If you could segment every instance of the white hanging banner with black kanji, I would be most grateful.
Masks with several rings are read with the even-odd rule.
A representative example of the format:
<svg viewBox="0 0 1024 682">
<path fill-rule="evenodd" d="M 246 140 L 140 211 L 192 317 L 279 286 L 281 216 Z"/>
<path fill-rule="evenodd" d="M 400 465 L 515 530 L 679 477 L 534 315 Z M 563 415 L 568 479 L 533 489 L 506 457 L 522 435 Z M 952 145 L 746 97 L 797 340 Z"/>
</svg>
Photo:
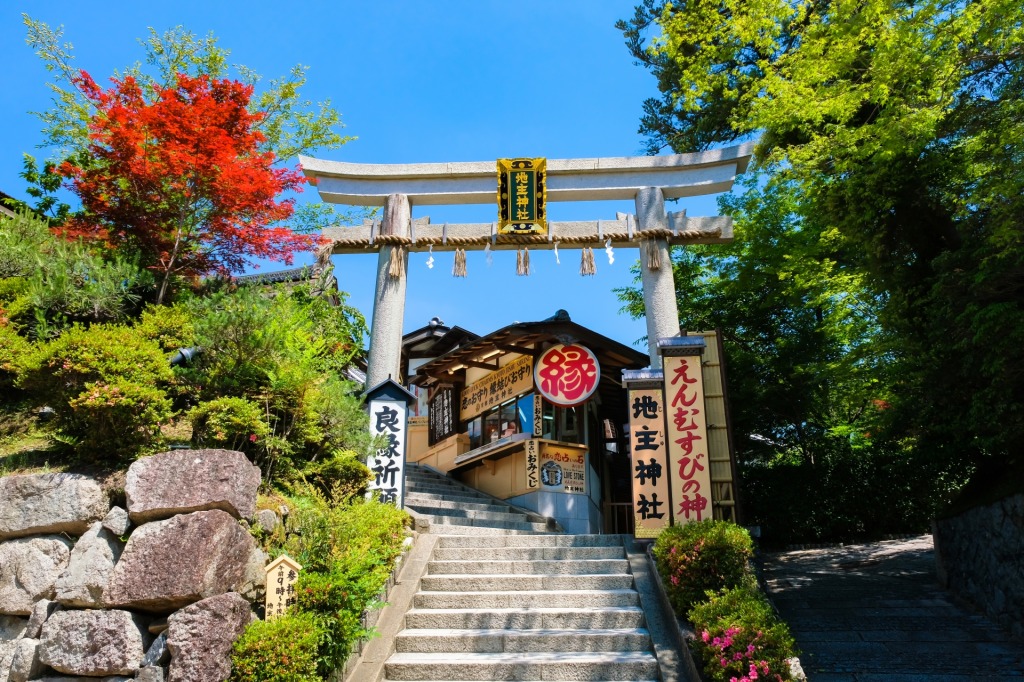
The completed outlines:
<svg viewBox="0 0 1024 682">
<path fill-rule="evenodd" d="M 368 456 L 367 465 L 375 477 L 369 486 L 369 494 L 379 490 L 380 500 L 402 508 L 404 503 L 404 474 L 406 455 L 407 415 L 407 405 L 404 401 L 386 400 L 371 400 L 369 413 L 371 435 L 381 438 L 381 444 Z"/>
</svg>

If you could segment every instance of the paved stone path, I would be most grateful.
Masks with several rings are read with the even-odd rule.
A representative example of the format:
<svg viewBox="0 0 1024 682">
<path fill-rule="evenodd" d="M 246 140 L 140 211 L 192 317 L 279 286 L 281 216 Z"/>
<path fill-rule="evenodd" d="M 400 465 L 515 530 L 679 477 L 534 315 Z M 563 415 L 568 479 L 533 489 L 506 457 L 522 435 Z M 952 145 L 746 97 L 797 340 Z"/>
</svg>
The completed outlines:
<svg viewBox="0 0 1024 682">
<path fill-rule="evenodd" d="M 971 682 L 1024 679 L 1024 643 L 1010 640 L 1007 634 L 985 618 L 955 604 L 951 596 L 939 586 L 936 579 L 931 535 L 916 538 L 824 549 L 799 550 L 769 555 L 765 558 L 765 575 L 773 601 L 791 628 L 802 653 L 800 659 L 809 682 Z"/>
</svg>

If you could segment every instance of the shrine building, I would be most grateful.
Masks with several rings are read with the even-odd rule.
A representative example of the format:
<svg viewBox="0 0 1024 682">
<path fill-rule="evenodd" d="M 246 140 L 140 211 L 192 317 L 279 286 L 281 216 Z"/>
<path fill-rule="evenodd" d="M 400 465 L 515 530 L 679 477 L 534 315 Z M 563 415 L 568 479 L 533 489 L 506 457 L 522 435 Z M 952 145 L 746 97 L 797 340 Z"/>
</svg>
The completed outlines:
<svg viewBox="0 0 1024 682">
<path fill-rule="evenodd" d="M 628 422 L 626 396 L 621 383 L 622 370 L 645 368 L 650 361 L 647 355 L 573 322 L 563 309 L 553 316 L 542 321 L 514 323 L 481 337 L 459 327 L 448 327 L 435 318 L 429 325 L 404 335 L 402 367 L 406 381 L 417 400 L 410 410 L 407 461 L 427 465 L 489 495 L 556 520 L 569 533 L 631 532 L 631 471 L 625 427 Z"/>
</svg>

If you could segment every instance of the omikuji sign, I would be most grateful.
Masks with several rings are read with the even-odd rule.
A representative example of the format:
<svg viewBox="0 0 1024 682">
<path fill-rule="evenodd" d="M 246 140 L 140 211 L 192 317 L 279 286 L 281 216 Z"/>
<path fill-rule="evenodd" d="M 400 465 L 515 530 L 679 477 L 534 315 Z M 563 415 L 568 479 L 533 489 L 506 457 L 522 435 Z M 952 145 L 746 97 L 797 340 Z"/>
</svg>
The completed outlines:
<svg viewBox="0 0 1024 682">
<path fill-rule="evenodd" d="M 499 217 L 498 234 L 547 234 L 546 205 L 546 160 L 542 158 L 531 159 L 520 158 L 497 160 Z"/>
</svg>

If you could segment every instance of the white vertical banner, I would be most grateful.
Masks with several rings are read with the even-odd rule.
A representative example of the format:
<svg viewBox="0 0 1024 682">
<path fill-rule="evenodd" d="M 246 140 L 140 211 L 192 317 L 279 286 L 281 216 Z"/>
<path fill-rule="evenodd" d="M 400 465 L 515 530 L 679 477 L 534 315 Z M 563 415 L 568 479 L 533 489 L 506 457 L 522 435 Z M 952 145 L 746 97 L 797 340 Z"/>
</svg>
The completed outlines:
<svg viewBox="0 0 1024 682">
<path fill-rule="evenodd" d="M 381 399 L 369 401 L 370 433 L 375 437 L 381 437 L 382 443 L 367 459 L 367 465 L 373 474 L 375 479 L 369 484 L 369 495 L 378 490 L 380 500 L 402 508 L 404 503 L 404 490 L 406 451 L 407 404 L 403 401 Z"/>
</svg>

